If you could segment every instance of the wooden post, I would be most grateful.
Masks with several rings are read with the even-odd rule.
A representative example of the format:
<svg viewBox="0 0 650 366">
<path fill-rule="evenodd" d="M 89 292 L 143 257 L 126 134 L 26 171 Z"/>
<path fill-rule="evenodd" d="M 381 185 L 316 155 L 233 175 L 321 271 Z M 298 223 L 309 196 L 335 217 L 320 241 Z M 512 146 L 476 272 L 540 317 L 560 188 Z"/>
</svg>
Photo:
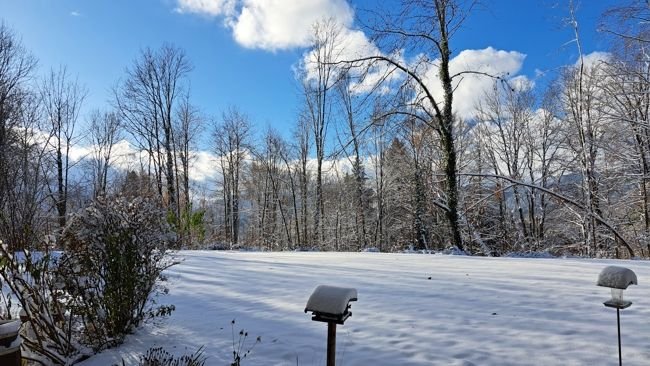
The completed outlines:
<svg viewBox="0 0 650 366">
<path fill-rule="evenodd" d="M 617 310 L 617 324 L 618 336 L 618 340 L 619 366 L 622 366 L 622 359 L 621 342 L 620 323 L 620 311 L 618 307 Z"/>
<path fill-rule="evenodd" d="M 335 366 L 336 362 L 335 360 L 336 352 L 336 326 L 337 326 L 335 322 L 328 322 L 328 328 L 327 351 L 327 366 Z"/>
</svg>

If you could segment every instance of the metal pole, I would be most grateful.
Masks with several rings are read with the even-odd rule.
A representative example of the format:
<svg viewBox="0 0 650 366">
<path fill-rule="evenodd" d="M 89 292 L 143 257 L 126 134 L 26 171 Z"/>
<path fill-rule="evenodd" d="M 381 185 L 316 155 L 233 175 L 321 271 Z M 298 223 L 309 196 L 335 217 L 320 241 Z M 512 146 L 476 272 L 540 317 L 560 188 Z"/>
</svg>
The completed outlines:
<svg viewBox="0 0 650 366">
<path fill-rule="evenodd" d="M 327 366 L 335 366 L 336 344 L 336 322 L 328 322 L 328 327 L 327 350 Z"/>
<path fill-rule="evenodd" d="M 618 341 L 619 361 L 619 366 L 622 366 L 622 361 L 621 342 L 620 322 L 620 311 L 618 307 L 617 309 L 617 321 L 618 337 Z"/>
</svg>

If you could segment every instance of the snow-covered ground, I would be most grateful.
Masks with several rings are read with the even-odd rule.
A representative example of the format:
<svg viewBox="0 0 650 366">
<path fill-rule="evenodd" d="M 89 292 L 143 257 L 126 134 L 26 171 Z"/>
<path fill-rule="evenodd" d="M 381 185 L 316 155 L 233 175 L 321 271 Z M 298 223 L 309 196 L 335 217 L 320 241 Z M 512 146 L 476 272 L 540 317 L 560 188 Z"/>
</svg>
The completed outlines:
<svg viewBox="0 0 650 366">
<path fill-rule="evenodd" d="M 185 261 L 169 270 L 170 294 L 160 300 L 177 306 L 170 318 L 147 325 L 129 337 L 122 347 L 104 352 L 87 361 L 83 365 L 110 365 L 123 359 L 131 365 L 151 346 L 162 346 L 174 353 L 191 352 L 204 345 L 208 365 L 229 365 L 232 360 L 231 320 L 236 319 L 236 332 L 243 327 L 249 334 L 249 346 L 258 335 L 263 339 L 241 365 L 325 365 L 326 324 L 312 321 L 303 309 L 313 289 L 321 283 L 358 289 L 358 302 L 352 303 L 352 316 L 338 330 L 337 365 L 612 365 L 617 363 L 616 311 L 601 304 L 611 296 L 609 289 L 595 286 L 600 270 L 610 264 L 628 267 L 637 273 L 639 286 L 631 286 L 624 295 L 635 304 L 621 312 L 624 365 L 650 365 L 650 261 L 634 261 L 555 259 L 491 258 L 406 254 L 355 253 L 258 253 L 201 251 L 180 253 Z"/>
</svg>

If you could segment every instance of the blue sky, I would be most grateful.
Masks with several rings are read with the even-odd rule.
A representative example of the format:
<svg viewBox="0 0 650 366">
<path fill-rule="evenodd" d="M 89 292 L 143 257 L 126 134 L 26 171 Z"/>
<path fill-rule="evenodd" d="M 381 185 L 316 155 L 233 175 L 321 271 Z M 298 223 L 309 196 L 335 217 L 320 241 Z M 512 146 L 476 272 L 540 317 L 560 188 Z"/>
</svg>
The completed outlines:
<svg viewBox="0 0 650 366">
<path fill-rule="evenodd" d="M 67 0 L 0 0 L 0 18 L 21 36 L 24 44 L 39 60 L 39 73 L 47 72 L 50 67 L 65 65 L 90 90 L 84 109 L 105 108 L 111 96 L 110 88 L 124 75 L 124 70 L 144 47 L 157 47 L 167 41 L 184 49 L 195 68 L 191 74 L 192 98 L 195 104 L 208 114 L 219 116 L 228 105 L 235 105 L 247 113 L 262 131 L 268 123 L 282 131 L 290 130 L 299 108 L 299 89 L 292 70 L 305 51 L 304 26 L 291 23 L 325 14 L 344 18 L 353 16 L 357 8 L 372 8 L 375 1 L 319 0 Z M 490 46 L 497 50 L 516 51 L 526 56 L 519 72 L 542 86 L 558 66 L 576 62 L 575 45 L 567 44 L 573 37 L 571 29 L 561 26 L 567 15 L 567 0 L 486 0 L 482 6 L 476 9 L 452 43 L 456 55 L 464 49 L 483 49 Z M 585 52 L 606 51 L 606 43 L 597 35 L 596 26 L 602 11 L 617 3 L 612 0 L 583 0 L 578 6 L 578 17 Z M 250 10 L 248 19 L 242 15 L 244 7 Z M 547 76 L 540 78 L 536 70 L 545 71 Z M 287 7 L 297 8 L 287 13 Z M 356 28 L 349 19 L 349 27 Z"/>
</svg>

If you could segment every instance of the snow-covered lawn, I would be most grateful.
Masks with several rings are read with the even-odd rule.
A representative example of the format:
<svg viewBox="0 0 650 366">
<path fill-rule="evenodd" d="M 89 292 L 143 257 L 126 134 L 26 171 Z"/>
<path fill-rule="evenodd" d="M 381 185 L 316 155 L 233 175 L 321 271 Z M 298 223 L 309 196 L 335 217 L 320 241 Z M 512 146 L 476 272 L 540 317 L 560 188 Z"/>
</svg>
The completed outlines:
<svg viewBox="0 0 650 366">
<path fill-rule="evenodd" d="M 170 279 L 170 294 L 160 301 L 177 305 L 170 318 L 147 325 L 129 337 L 123 346 L 93 357 L 85 365 L 110 365 L 123 359 L 130 365 L 151 346 L 162 346 L 174 353 L 191 352 L 204 345 L 208 365 L 229 365 L 232 360 L 231 320 L 236 319 L 236 332 L 243 327 L 249 334 L 249 346 L 258 335 L 263 339 L 241 365 L 325 365 L 326 324 L 312 321 L 310 315 L 303 312 L 307 299 L 318 283 L 357 288 L 359 301 L 352 304 L 352 316 L 338 330 L 337 365 L 612 365 L 617 363 L 616 311 L 601 304 L 611 295 L 609 289 L 595 286 L 600 270 L 610 264 L 625 266 L 636 272 L 640 286 L 631 286 L 624 295 L 635 304 L 621 312 L 624 365 L 650 365 L 650 261 L 496 258 L 403 254 L 357 253 L 253 253 L 200 251 L 180 253 L 184 261 L 167 272 Z"/>
</svg>

